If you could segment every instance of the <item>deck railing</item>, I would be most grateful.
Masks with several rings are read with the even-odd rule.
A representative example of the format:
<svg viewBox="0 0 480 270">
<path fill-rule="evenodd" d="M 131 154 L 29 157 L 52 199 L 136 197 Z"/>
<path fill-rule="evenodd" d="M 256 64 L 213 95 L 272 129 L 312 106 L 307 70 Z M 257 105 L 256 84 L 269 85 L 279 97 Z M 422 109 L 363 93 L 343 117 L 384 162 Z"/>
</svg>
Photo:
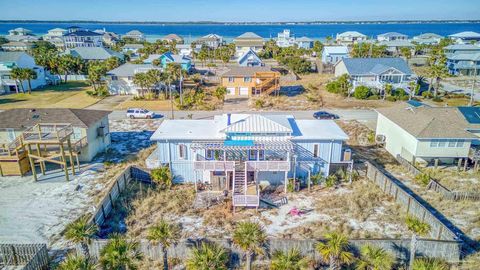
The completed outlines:
<svg viewBox="0 0 480 270">
<path fill-rule="evenodd" d="M 233 195 L 233 205 L 236 206 L 254 207 L 258 207 L 259 205 L 259 196 L 257 195 Z"/>
<path fill-rule="evenodd" d="M 24 142 L 44 142 L 48 141 L 57 142 L 62 141 L 73 133 L 73 127 L 69 124 L 45 124 L 41 123 L 43 124 L 38 124 L 28 129 L 22 133 L 22 138 Z"/>
<path fill-rule="evenodd" d="M 194 169 L 197 170 L 218 171 L 233 171 L 236 164 L 232 161 L 220 161 L 212 160 L 210 161 L 194 161 Z"/>
<path fill-rule="evenodd" d="M 246 165 L 248 171 L 290 171 L 290 162 L 288 161 L 248 161 L 247 160 Z"/>
</svg>

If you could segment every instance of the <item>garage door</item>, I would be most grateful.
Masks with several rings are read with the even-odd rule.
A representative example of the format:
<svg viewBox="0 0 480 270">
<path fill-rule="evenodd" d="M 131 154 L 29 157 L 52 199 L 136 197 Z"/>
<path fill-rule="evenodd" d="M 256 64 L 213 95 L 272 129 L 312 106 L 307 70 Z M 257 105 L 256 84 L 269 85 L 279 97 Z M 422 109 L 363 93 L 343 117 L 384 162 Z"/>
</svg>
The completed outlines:
<svg viewBox="0 0 480 270">
<path fill-rule="evenodd" d="M 240 95 L 244 96 L 248 96 L 248 91 L 249 91 L 248 87 L 241 87 L 240 90 Z"/>
<path fill-rule="evenodd" d="M 228 87 L 227 90 L 227 95 L 235 95 L 235 87 Z"/>
</svg>

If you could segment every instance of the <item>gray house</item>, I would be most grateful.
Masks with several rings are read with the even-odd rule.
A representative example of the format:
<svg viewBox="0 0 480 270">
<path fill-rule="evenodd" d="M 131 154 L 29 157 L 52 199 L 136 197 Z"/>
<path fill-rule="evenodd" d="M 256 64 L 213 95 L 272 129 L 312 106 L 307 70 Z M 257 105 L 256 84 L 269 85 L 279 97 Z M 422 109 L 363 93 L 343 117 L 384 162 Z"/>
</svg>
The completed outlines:
<svg viewBox="0 0 480 270">
<path fill-rule="evenodd" d="M 69 54 L 76 57 L 79 57 L 86 61 L 92 61 L 97 60 L 102 61 L 108 59 L 112 57 L 115 57 L 122 61 L 124 60 L 124 56 L 123 54 L 104 47 L 76 47 L 78 48 L 67 49 L 64 54 Z"/>
</svg>

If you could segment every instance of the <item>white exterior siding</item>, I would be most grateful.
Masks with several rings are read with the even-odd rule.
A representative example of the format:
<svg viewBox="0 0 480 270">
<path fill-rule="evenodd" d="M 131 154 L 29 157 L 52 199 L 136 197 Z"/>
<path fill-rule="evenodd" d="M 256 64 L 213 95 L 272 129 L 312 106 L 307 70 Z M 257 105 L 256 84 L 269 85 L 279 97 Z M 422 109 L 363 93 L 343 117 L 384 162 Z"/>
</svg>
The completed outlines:
<svg viewBox="0 0 480 270">
<path fill-rule="evenodd" d="M 386 136 L 385 147 L 388 152 L 395 157 L 400 154 L 406 159 L 411 160 L 412 156 L 410 156 L 416 153 L 417 145 L 418 142 L 416 138 L 410 134 L 393 122 L 381 114 L 379 112 L 377 120 L 377 126 L 376 135 L 382 135 Z M 411 154 L 411 155 L 406 155 L 405 150 Z"/>
</svg>

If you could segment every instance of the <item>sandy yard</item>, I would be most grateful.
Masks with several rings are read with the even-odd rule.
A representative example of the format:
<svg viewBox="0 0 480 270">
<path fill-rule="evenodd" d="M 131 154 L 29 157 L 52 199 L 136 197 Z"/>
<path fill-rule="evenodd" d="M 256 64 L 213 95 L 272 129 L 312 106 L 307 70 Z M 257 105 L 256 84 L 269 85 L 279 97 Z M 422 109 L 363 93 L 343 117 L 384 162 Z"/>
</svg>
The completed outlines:
<svg viewBox="0 0 480 270">
<path fill-rule="evenodd" d="M 82 164 L 81 172 L 74 177 L 72 181 L 66 182 L 62 171 L 56 170 L 49 171 L 46 175 L 40 177 L 38 182 L 34 182 L 33 177 L 0 177 L 0 242 L 48 243 L 52 248 L 61 248 L 65 246 L 65 242 L 61 238 L 61 233 L 67 224 L 87 212 L 93 211 L 93 207 L 106 187 L 114 178 L 114 174 L 124 168 L 126 164 L 111 165 L 105 166 L 103 161 L 108 161 L 112 163 L 116 163 L 130 157 L 130 155 L 137 152 L 151 144 L 149 140 L 150 135 L 158 126 L 160 120 L 119 120 L 110 122 L 110 130 L 112 138 L 111 149 L 107 155 L 99 155 L 92 163 Z"/>
</svg>

